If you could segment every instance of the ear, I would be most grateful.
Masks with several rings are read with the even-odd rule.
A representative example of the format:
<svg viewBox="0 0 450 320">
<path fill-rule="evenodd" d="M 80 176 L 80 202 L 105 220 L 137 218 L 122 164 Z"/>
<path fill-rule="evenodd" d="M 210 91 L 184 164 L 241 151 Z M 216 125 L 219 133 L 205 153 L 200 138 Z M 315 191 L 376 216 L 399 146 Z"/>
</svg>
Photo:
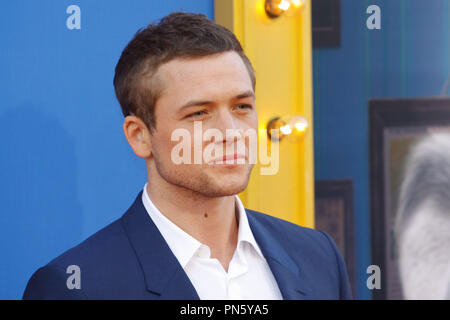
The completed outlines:
<svg viewBox="0 0 450 320">
<path fill-rule="evenodd" d="M 126 117 L 123 124 L 123 128 L 125 136 L 128 142 L 136 155 L 142 158 L 146 158 L 150 157 L 152 153 L 151 140 L 151 136 L 149 130 L 143 121 L 139 118 L 135 116 L 131 115 Z"/>
</svg>

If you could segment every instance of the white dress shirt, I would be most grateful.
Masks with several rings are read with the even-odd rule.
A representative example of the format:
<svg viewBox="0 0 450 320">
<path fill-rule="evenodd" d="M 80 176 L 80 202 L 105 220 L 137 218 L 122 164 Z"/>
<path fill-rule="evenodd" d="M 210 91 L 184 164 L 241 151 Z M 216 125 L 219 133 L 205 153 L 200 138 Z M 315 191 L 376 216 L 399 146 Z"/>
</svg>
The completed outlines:
<svg viewBox="0 0 450 320">
<path fill-rule="evenodd" d="M 237 195 L 235 197 L 239 215 L 238 238 L 237 247 L 226 271 L 218 260 L 210 258 L 210 248 L 200 242 L 180 228 L 161 213 L 151 200 L 147 192 L 147 184 L 145 184 L 142 198 L 143 203 L 150 217 L 157 227 L 175 256 L 186 273 L 201 299 L 222 300 L 230 299 L 234 300 L 247 299 L 275 300 L 283 298 L 268 264 L 255 240 L 250 228 L 243 204 Z"/>
</svg>

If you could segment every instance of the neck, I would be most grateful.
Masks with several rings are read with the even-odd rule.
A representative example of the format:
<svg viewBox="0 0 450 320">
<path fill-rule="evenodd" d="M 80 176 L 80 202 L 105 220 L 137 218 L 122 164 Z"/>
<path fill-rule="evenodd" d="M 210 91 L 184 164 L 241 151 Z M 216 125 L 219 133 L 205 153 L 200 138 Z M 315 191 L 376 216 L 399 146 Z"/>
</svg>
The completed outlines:
<svg viewBox="0 0 450 320">
<path fill-rule="evenodd" d="M 238 218 L 235 196 L 213 197 L 208 197 L 185 188 L 171 184 L 166 181 L 156 174 L 149 178 L 146 191 L 152 201 L 162 214 L 187 233 L 210 248 L 211 252 L 211 258 L 218 258 L 226 271 L 236 248 L 238 235 Z"/>
</svg>

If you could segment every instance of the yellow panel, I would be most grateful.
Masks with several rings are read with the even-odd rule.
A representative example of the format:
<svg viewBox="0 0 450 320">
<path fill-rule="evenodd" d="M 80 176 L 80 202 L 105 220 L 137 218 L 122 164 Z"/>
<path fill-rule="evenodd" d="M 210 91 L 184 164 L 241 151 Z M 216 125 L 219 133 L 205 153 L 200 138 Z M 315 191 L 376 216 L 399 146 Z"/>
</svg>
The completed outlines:
<svg viewBox="0 0 450 320">
<path fill-rule="evenodd" d="M 267 123 L 272 117 L 293 114 L 300 114 L 308 120 L 309 128 L 302 141 L 294 143 L 283 140 L 279 145 L 280 158 L 279 171 L 274 175 L 260 175 L 260 164 L 255 165 L 248 187 L 240 196 L 247 208 L 259 211 L 308 227 L 314 227 L 313 123 L 312 112 L 311 9 L 309 0 L 299 14 L 271 19 L 264 12 L 264 0 L 215 0 L 215 21 L 225 26 L 234 32 L 240 41 L 255 70 L 257 82 L 256 89 L 256 100 L 260 128 L 265 129 Z"/>
</svg>

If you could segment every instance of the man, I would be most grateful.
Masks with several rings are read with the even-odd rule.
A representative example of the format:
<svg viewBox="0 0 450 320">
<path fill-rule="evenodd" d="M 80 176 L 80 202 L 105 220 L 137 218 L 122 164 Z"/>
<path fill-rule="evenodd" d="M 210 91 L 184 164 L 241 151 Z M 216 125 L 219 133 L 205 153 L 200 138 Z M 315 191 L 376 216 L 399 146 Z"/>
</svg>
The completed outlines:
<svg viewBox="0 0 450 320">
<path fill-rule="evenodd" d="M 250 161 L 250 139 L 245 139 L 241 134 L 258 128 L 255 100 L 255 79 L 252 67 L 235 36 L 228 30 L 214 23 L 201 14 L 174 13 L 138 32 L 124 50 L 116 67 L 114 82 L 116 93 L 125 117 L 123 128 L 127 140 L 137 156 L 145 159 L 148 173 L 148 182 L 129 209 L 122 217 L 37 271 L 30 280 L 24 294 L 25 299 L 339 299 L 351 298 L 345 266 L 332 240 L 324 233 L 306 228 L 244 208 L 237 194 L 246 188 L 253 165 Z M 183 157 L 191 161 L 197 143 L 205 150 L 212 146 L 223 153 L 201 157 L 203 161 L 174 163 L 174 151 L 179 143 L 171 138 L 178 129 L 194 137 L 189 149 L 183 149 Z M 195 138 L 195 127 L 199 122 L 204 130 L 215 130 L 224 135 L 222 139 Z M 239 142 L 244 145 L 244 152 L 235 152 L 233 146 Z M 225 133 L 230 130 L 238 134 L 230 137 Z"/>
</svg>

